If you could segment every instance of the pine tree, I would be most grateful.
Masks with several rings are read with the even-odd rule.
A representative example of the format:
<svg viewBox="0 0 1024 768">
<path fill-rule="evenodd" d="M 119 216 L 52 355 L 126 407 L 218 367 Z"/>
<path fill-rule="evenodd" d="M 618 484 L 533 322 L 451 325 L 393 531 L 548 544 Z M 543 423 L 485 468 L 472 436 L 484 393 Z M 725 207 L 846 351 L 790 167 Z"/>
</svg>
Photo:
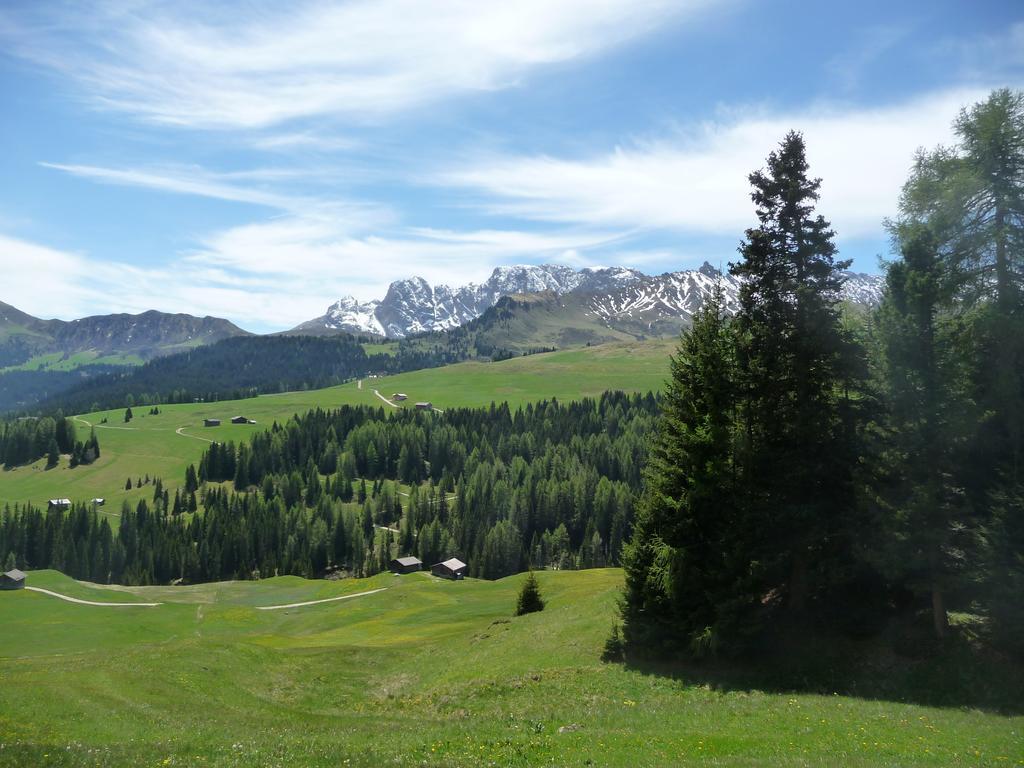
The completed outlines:
<svg viewBox="0 0 1024 768">
<path fill-rule="evenodd" d="M 750 175 L 759 226 L 747 231 L 740 262 L 732 265 L 732 273 L 743 280 L 737 317 L 741 407 L 743 507 L 749 512 L 742 529 L 757 540 L 746 553 L 760 568 L 758 591 L 783 596 L 790 614 L 798 618 L 806 612 L 809 600 L 828 586 L 831 575 L 841 571 L 834 559 L 857 523 L 852 514 L 852 446 L 843 430 L 837 391 L 843 391 L 844 362 L 853 357 L 841 327 L 837 304 L 847 261 L 837 261 L 831 225 L 813 210 L 819 197 L 820 179 L 809 179 L 803 137 L 792 131 L 769 157 L 767 169 Z"/>
<path fill-rule="evenodd" d="M 47 462 L 46 467 L 51 468 L 56 467 L 59 462 L 59 457 L 60 457 L 58 445 L 56 439 L 51 439 L 50 442 L 47 453 Z"/>
<path fill-rule="evenodd" d="M 131 421 L 133 417 L 132 411 L 131 407 L 127 407 L 124 416 L 124 422 L 127 423 Z"/>
<path fill-rule="evenodd" d="M 736 382 L 735 345 L 724 315 L 721 291 L 717 291 L 695 317 L 692 328 L 682 334 L 677 353 L 670 359 L 670 378 L 665 390 L 659 427 L 651 449 L 638 516 L 632 537 L 623 554 L 626 583 L 623 613 L 626 642 L 649 653 L 685 650 L 710 632 L 728 631 L 719 612 L 743 602 L 727 592 L 741 580 L 736 570 L 746 569 L 748 560 L 728 547 L 729 530 L 736 522 L 733 421 L 736 407 Z M 560 548 L 553 540 L 552 550 Z"/>
<path fill-rule="evenodd" d="M 545 602 L 542 598 L 539 586 L 534 573 L 531 569 L 526 579 L 523 584 L 518 597 L 515 615 L 520 616 L 530 613 L 542 611 L 545 607 Z"/>
<path fill-rule="evenodd" d="M 894 479 L 888 494 L 889 513 L 883 543 L 892 553 L 890 569 L 917 590 L 931 593 L 934 631 L 939 639 L 945 637 L 948 625 L 945 595 L 955 586 L 963 557 L 965 533 L 969 529 L 962 489 L 956 485 L 956 448 L 967 439 L 971 414 L 966 394 L 956 388 L 964 382 L 946 317 L 950 301 L 941 257 L 931 231 L 905 226 L 899 234 L 902 258 L 887 266 L 885 296 L 877 315 L 877 333 L 881 342 L 880 365 L 883 391 L 888 405 L 889 450 L 884 461 Z"/>
</svg>

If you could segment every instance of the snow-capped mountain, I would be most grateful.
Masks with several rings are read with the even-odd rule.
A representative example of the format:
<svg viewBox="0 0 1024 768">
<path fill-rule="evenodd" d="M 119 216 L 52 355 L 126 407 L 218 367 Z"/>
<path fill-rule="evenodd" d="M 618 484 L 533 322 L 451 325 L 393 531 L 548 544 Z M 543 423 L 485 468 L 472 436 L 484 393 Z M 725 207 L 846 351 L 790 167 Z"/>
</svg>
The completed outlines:
<svg viewBox="0 0 1024 768">
<path fill-rule="evenodd" d="M 586 311 L 609 327 L 625 325 L 648 332 L 675 332 L 693 316 L 717 285 L 722 288 L 727 312 L 738 309 L 739 280 L 705 263 L 700 269 L 649 276 L 635 270 L 618 267 L 580 270 L 558 265 L 521 265 L 496 268 L 486 282 L 454 288 L 444 285 L 432 286 L 419 276 L 393 282 L 382 300 L 362 303 L 351 297 L 344 297 L 331 306 L 323 316 L 302 324 L 290 332 L 321 334 L 341 331 L 378 334 L 392 338 L 401 338 L 418 333 L 452 329 L 478 317 L 504 296 L 547 292 L 559 296 L 574 296 L 585 303 Z M 870 305 L 877 303 L 881 295 L 881 277 L 857 273 L 847 273 L 843 296 L 852 302 Z"/>
</svg>

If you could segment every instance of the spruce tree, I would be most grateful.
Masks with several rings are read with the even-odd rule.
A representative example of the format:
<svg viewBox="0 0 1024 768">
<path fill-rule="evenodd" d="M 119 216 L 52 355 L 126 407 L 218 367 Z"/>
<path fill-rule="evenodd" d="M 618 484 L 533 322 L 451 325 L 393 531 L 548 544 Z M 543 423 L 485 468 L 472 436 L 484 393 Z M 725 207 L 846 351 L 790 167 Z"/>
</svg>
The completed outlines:
<svg viewBox="0 0 1024 768">
<path fill-rule="evenodd" d="M 891 554 L 888 571 L 916 590 L 930 595 L 934 632 L 939 639 L 945 637 L 948 625 L 946 595 L 963 578 L 962 565 L 969 523 L 961 489 L 956 482 L 956 450 L 970 433 L 971 406 L 962 388 L 964 380 L 950 329 L 950 300 L 942 260 L 932 233 L 922 228 L 904 227 L 900 232 L 901 258 L 887 265 L 884 299 L 875 319 L 881 346 L 879 357 L 880 382 L 888 407 L 887 421 L 888 447 L 883 462 L 891 479 L 882 493 L 888 505 L 883 545 Z"/>
<path fill-rule="evenodd" d="M 852 516 L 851 446 L 843 429 L 837 392 L 846 390 L 844 362 L 851 358 L 837 307 L 843 278 L 841 273 L 851 262 L 838 260 L 830 224 L 814 211 L 822 181 L 809 178 L 803 136 L 792 131 L 768 158 L 767 167 L 750 175 L 759 226 L 748 230 L 740 251 L 743 260 L 730 266 L 733 275 L 743 280 L 737 317 L 743 499 L 746 518 L 741 528 L 749 539 L 742 548 L 760 572 L 751 584 L 768 608 L 783 599 L 792 617 L 804 617 L 810 599 L 819 596 L 840 569 L 837 561 L 846 536 L 857 523 Z"/>
<path fill-rule="evenodd" d="M 515 615 L 519 616 L 534 612 L 539 612 L 543 610 L 545 606 L 545 602 L 542 598 L 539 586 L 534 573 L 531 569 L 526 579 L 523 584 L 518 597 Z"/>
<path fill-rule="evenodd" d="M 738 578 L 729 570 L 746 567 L 746 561 L 725 550 L 729 527 L 735 522 L 733 421 L 736 404 L 736 374 L 734 346 L 719 290 L 695 316 L 692 328 L 682 334 L 677 353 L 670 359 L 670 378 L 665 389 L 659 429 L 651 447 L 641 500 L 633 535 L 623 552 L 626 586 L 623 610 L 625 641 L 640 650 L 663 652 L 685 651 L 710 631 L 721 634 L 722 612 L 735 603 L 721 593 Z"/>
</svg>

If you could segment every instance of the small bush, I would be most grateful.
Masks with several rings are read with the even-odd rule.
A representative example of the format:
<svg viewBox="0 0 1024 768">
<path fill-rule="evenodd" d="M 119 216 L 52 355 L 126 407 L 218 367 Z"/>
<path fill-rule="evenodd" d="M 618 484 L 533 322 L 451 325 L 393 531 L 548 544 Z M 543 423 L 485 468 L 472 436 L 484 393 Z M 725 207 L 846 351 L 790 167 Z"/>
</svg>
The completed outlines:
<svg viewBox="0 0 1024 768">
<path fill-rule="evenodd" d="M 545 607 L 545 603 L 541 596 L 538 583 L 532 570 L 531 570 L 520 592 L 517 603 L 516 614 L 518 616 L 534 612 L 542 611 Z"/>
</svg>

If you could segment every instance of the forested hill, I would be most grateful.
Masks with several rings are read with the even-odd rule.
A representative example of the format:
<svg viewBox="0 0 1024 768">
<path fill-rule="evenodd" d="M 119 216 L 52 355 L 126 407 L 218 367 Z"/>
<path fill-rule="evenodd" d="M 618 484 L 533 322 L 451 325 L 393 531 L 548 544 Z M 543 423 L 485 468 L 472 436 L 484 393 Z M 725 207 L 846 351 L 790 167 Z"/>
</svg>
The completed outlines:
<svg viewBox="0 0 1024 768">
<path fill-rule="evenodd" d="M 73 576 L 99 582 L 136 584 L 252 578 L 276 573 L 313 577 L 337 568 L 361 577 L 384 570 L 395 555 L 415 553 L 427 564 L 455 555 L 468 562 L 471 575 L 498 579 L 526 567 L 583 568 L 616 563 L 633 524 L 633 499 L 641 482 L 648 438 L 660 407 L 654 396 L 614 393 L 570 403 L 542 402 L 511 412 L 507 404 L 475 409 L 449 409 L 442 414 L 402 410 L 385 419 L 382 409 L 363 406 L 308 412 L 240 444 L 211 444 L 197 468 L 188 466 L 181 495 L 155 485 L 153 502 L 122 507 L 119 528 L 114 533 L 107 518 L 88 506 L 76 505 L 69 514 L 16 505 L 0 513 L 0 560 L 24 568 L 57 568 Z M 397 496 L 392 479 L 409 487 L 409 495 Z M 233 492 L 220 484 L 232 480 Z"/>
<path fill-rule="evenodd" d="M 152 361 L 140 367 L 91 379 L 71 390 L 46 399 L 36 408 L 41 411 L 83 412 L 131 404 L 189 402 L 199 399 L 206 400 L 236 399 L 262 393 L 331 386 L 374 372 L 394 373 L 439 365 L 449 361 L 427 350 L 399 350 L 398 355 L 368 354 L 362 344 L 368 340 L 353 336 L 324 337 L 238 337 Z"/>
</svg>

